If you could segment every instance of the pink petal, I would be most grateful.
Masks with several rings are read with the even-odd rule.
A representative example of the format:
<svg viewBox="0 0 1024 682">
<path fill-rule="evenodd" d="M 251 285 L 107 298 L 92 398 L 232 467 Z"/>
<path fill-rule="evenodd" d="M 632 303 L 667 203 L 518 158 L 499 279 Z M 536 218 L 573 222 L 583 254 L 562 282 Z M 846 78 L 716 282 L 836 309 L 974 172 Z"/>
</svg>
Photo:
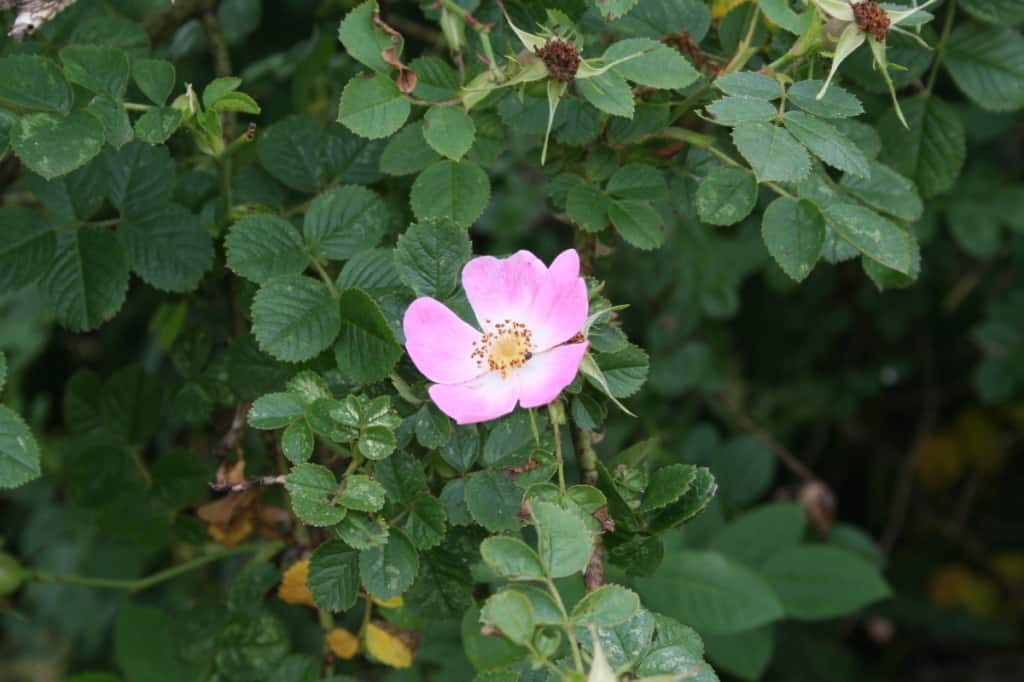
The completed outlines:
<svg viewBox="0 0 1024 682">
<path fill-rule="evenodd" d="M 564 252 L 553 262 L 550 271 L 532 252 L 520 251 L 508 258 L 479 257 L 470 261 L 463 270 L 463 285 L 470 303 L 482 328 L 489 331 L 498 323 L 508 319 L 526 325 L 532 333 L 536 352 L 543 351 L 566 341 L 580 331 L 586 320 L 588 309 L 586 284 L 579 276 L 579 259 L 577 253 L 571 249 Z"/>
<path fill-rule="evenodd" d="M 519 384 L 519 393 L 520 405 L 525 408 L 537 407 L 550 403 L 556 399 L 563 389 L 573 381 L 576 376 L 580 364 L 589 344 L 584 342 L 559 346 L 542 353 L 536 354 L 517 372 L 515 377 Z"/>
<path fill-rule="evenodd" d="M 518 382 L 513 374 L 503 378 L 500 372 L 489 372 L 468 382 L 455 385 L 435 384 L 429 388 L 429 395 L 440 409 L 459 424 L 468 424 L 492 420 L 511 412 L 515 407 L 518 396 Z"/>
<path fill-rule="evenodd" d="M 435 299 L 423 297 L 414 301 L 406 311 L 403 322 L 407 351 L 419 371 L 432 381 L 447 384 L 455 384 L 467 381 L 480 375 L 486 370 L 478 366 L 472 358 L 473 344 L 480 339 L 481 333 L 462 320 L 451 310 Z"/>
</svg>

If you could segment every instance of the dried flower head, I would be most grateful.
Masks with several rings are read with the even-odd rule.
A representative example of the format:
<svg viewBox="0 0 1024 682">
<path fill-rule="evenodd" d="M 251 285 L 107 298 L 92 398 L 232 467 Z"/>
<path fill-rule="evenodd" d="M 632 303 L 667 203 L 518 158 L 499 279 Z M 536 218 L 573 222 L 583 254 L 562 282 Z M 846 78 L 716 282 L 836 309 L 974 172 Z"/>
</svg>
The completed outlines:
<svg viewBox="0 0 1024 682">
<path fill-rule="evenodd" d="M 550 40 L 535 50 L 535 54 L 543 61 L 551 77 L 564 83 L 570 83 L 575 77 L 581 60 L 576 46 L 572 43 L 556 38 Z"/>
<path fill-rule="evenodd" d="M 873 35 L 878 42 L 885 40 L 889 32 L 891 21 L 885 11 L 876 0 L 865 0 L 861 2 L 850 4 L 856 25 L 864 32 Z"/>
</svg>

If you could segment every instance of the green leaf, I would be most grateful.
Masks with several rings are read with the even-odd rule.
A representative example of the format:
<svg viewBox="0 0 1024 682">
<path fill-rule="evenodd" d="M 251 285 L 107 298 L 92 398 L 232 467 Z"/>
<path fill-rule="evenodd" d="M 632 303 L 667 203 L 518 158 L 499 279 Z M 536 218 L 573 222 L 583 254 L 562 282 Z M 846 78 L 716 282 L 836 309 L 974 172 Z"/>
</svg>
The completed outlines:
<svg viewBox="0 0 1024 682">
<path fill-rule="evenodd" d="M 380 168 L 385 174 L 398 176 L 418 173 L 439 160 L 440 156 L 426 142 L 422 121 L 417 121 L 407 125 L 387 142 L 380 159 Z"/>
<path fill-rule="evenodd" d="M 839 185 L 849 194 L 859 199 L 875 210 L 909 222 L 917 221 L 923 215 L 923 204 L 915 186 L 912 182 L 885 165 L 876 161 L 869 161 L 870 175 L 867 179 L 845 174 Z"/>
<path fill-rule="evenodd" d="M 466 656 L 477 670 L 495 670 L 520 661 L 529 654 L 527 650 L 514 644 L 506 638 L 483 636 L 479 620 L 480 612 L 474 605 L 464 611 L 461 624 L 461 637 Z"/>
<path fill-rule="evenodd" d="M 773 78 L 756 72 L 745 71 L 728 74 L 719 78 L 713 84 L 728 95 L 751 97 L 770 101 L 779 98 L 783 93 L 782 86 Z"/>
<path fill-rule="evenodd" d="M 281 450 L 287 459 L 294 464 L 300 464 L 309 460 L 312 456 L 315 444 L 314 434 L 306 420 L 292 422 L 281 435 Z"/>
<path fill-rule="evenodd" d="M 451 437 L 452 429 L 452 421 L 432 403 L 428 402 L 419 409 L 414 417 L 416 441 L 425 448 L 434 449 L 442 447 Z"/>
<path fill-rule="evenodd" d="M 388 457 L 394 452 L 397 446 L 397 441 L 394 432 L 382 426 L 374 426 L 366 429 L 359 439 L 357 446 L 361 454 L 369 460 L 380 460 Z"/>
<path fill-rule="evenodd" d="M 105 138 L 104 126 L 99 119 L 85 111 L 77 111 L 66 116 L 49 113 L 30 114 L 21 117 L 10 132 L 10 145 L 20 160 L 29 168 L 45 178 L 50 179 L 69 173 L 87 163 L 101 151 Z"/>
<path fill-rule="evenodd" d="M 824 81 L 816 80 L 804 80 L 793 84 L 788 91 L 788 100 L 809 114 L 826 118 L 846 118 L 858 116 L 864 112 L 863 107 L 858 98 L 837 85 L 831 84 L 823 96 L 819 100 L 818 95 L 824 85 Z"/>
<path fill-rule="evenodd" d="M 4 109 L 0 109 L 0 154 L 6 153 L 9 143 L 10 132 L 16 123 L 18 118 L 14 112 Z"/>
<path fill-rule="evenodd" d="M 793 502 L 785 502 L 759 506 L 738 516 L 716 534 L 711 543 L 711 548 L 731 558 L 742 562 L 756 569 L 777 553 L 796 547 L 802 539 L 806 525 L 806 513 L 800 504 Z"/>
<path fill-rule="evenodd" d="M 426 479 L 422 466 L 413 456 L 406 452 L 401 451 L 388 458 L 374 464 L 374 475 L 377 481 L 384 485 L 390 499 L 399 502 L 409 502 L 420 492 L 427 489 Z"/>
<path fill-rule="evenodd" d="M 40 453 L 39 448 L 35 439 L 25 422 L 15 412 L 0 404 L 0 488 L 15 488 L 41 476 Z M 4 370 L 6 370 L 6 361 L 4 361 Z"/>
<path fill-rule="evenodd" d="M 428 167 L 418 175 L 411 190 L 410 199 L 414 215 L 420 220 L 449 220 L 460 227 L 468 227 L 481 215 L 490 198 L 490 183 L 487 173 L 478 165 L 469 161 L 456 162 L 445 160 Z"/>
<path fill-rule="evenodd" d="M 674 502 L 687 493 L 697 476 L 697 467 L 691 464 L 676 463 L 657 469 L 651 474 L 650 479 L 639 506 L 636 510 L 642 513 L 660 509 Z"/>
<path fill-rule="evenodd" d="M 762 574 L 779 596 L 788 616 L 800 620 L 821 620 L 843 616 L 889 596 L 890 590 L 878 569 L 855 553 L 834 547 L 819 545 L 806 545 L 792 548 L 776 554 L 763 565 Z"/>
<path fill-rule="evenodd" d="M 369 291 L 392 289 L 402 286 L 395 260 L 395 252 L 391 249 L 378 248 L 360 252 L 346 262 L 340 273 L 336 283 L 340 289 L 357 288 Z"/>
<path fill-rule="evenodd" d="M 327 133 L 319 122 L 304 116 L 292 115 L 268 127 L 258 138 L 257 152 L 262 166 L 276 179 L 291 189 L 307 193 L 316 193 L 327 180 L 330 173 L 326 152 L 330 143 Z"/>
<path fill-rule="evenodd" d="M 1017 25 L 1024 22 L 1024 7 L 1014 0 L 962 0 L 960 6 L 971 15 L 981 21 L 998 25 Z"/>
<path fill-rule="evenodd" d="M 30 110 L 40 110 L 66 113 L 70 112 L 72 103 L 72 91 L 64 75 L 55 63 L 41 56 L 12 55 L 0 58 L 0 103 L 9 103 L 13 106 Z"/>
<path fill-rule="evenodd" d="M 96 117 L 102 124 L 107 142 L 116 149 L 131 141 L 134 137 L 134 132 L 126 109 L 123 104 L 105 95 L 98 95 L 92 99 L 86 107 L 86 111 Z"/>
<path fill-rule="evenodd" d="M 303 230 L 307 243 L 315 254 L 334 259 L 346 259 L 361 251 L 372 248 L 377 245 L 387 229 L 390 219 L 389 209 L 376 193 L 366 188 L 355 186 L 344 186 L 327 191 L 314 199 L 304 219 Z"/>
<path fill-rule="evenodd" d="M 525 645 L 531 642 L 534 632 L 534 620 L 533 609 L 530 601 L 525 595 L 513 590 L 504 590 L 489 597 L 481 609 L 480 622 L 497 627 L 506 638 L 519 645 Z"/>
<path fill-rule="evenodd" d="M 593 550 L 594 540 L 591 532 L 582 518 L 574 512 L 568 511 L 552 503 L 535 500 L 529 504 L 530 515 L 537 530 L 538 546 L 538 554 L 546 574 L 552 578 L 564 577 L 583 571 L 590 559 Z"/>
<path fill-rule="evenodd" d="M 135 123 L 134 128 L 135 136 L 140 140 L 149 144 L 163 144 L 178 128 L 183 120 L 183 115 L 180 110 L 170 107 L 163 107 L 147 110 Z"/>
<path fill-rule="evenodd" d="M 622 18 L 625 15 L 638 4 L 639 0 L 592 0 L 604 19 L 609 21 Z"/>
<path fill-rule="evenodd" d="M 869 209 L 847 204 L 840 204 L 829 207 L 824 214 L 829 227 L 863 254 L 885 266 L 904 274 L 910 274 L 916 255 L 916 243 L 907 230 Z"/>
<path fill-rule="evenodd" d="M 216 78 L 205 87 L 202 94 L 202 103 L 204 108 L 209 109 L 222 98 L 238 89 L 242 83 L 242 79 L 237 77 L 228 76 Z"/>
<path fill-rule="evenodd" d="M 612 353 L 600 353 L 595 355 L 597 364 L 604 374 L 609 395 L 616 398 L 623 398 L 631 396 L 643 385 L 646 380 L 649 367 L 649 360 L 646 352 L 637 346 L 630 345 L 622 350 Z M 597 388 L 604 389 L 599 384 Z"/>
<path fill-rule="evenodd" d="M 252 306 L 253 332 L 261 349 L 277 359 L 289 362 L 301 362 L 316 356 L 331 345 L 338 335 L 341 324 L 341 316 L 338 302 L 322 282 L 301 276 L 287 276 L 272 279 L 265 283 L 256 294 Z"/>
<path fill-rule="evenodd" d="M 714 552 L 688 550 L 668 555 L 655 576 L 638 580 L 637 586 L 641 596 L 646 602 L 659 604 L 660 610 L 668 615 L 691 624 L 701 632 L 724 634 L 752 629 L 781 619 L 784 615 L 783 605 L 765 580 L 745 566 Z"/>
<path fill-rule="evenodd" d="M 272 393 L 259 397 L 253 404 L 248 413 L 247 420 L 249 425 L 255 429 L 270 430 L 282 428 L 305 415 L 305 406 L 299 398 L 291 393 Z"/>
<path fill-rule="evenodd" d="M 124 672 L 126 680 L 133 682 L 159 682 L 169 679 L 195 679 L 203 675 L 208 662 L 189 661 L 178 654 L 184 643 L 175 635 L 179 630 L 172 619 L 156 609 L 146 608 L 126 604 L 120 608 L 113 630 L 113 641 L 114 657 L 119 668 Z"/>
<path fill-rule="evenodd" d="M 666 45 L 651 39 L 638 38 L 616 41 L 606 50 L 603 57 L 608 63 L 639 53 L 643 54 L 615 66 L 612 70 L 621 76 L 640 85 L 664 89 L 684 88 L 698 79 L 700 75 L 687 59 L 678 52 Z"/>
<path fill-rule="evenodd" d="M 363 586 L 370 594 L 379 599 L 384 600 L 400 595 L 412 585 L 416 578 L 419 568 L 419 558 L 416 548 L 403 531 L 393 527 L 387 544 L 360 552 L 359 559 L 359 568 Z"/>
<path fill-rule="evenodd" d="M 116 151 L 108 150 L 103 156 L 105 176 L 111 202 L 126 216 L 144 215 L 156 208 L 163 208 L 171 198 L 175 183 L 175 164 L 165 146 L 154 147 L 138 142 L 133 142 Z"/>
<path fill-rule="evenodd" d="M 375 520 L 370 520 L 366 514 L 348 513 L 342 521 L 334 528 L 335 534 L 349 546 L 358 550 L 366 550 L 386 544 L 389 537 L 389 529 L 385 519 L 378 516 Z"/>
<path fill-rule="evenodd" d="M 261 113 L 261 109 L 257 102 L 250 96 L 244 93 L 238 92 L 230 92 L 219 97 L 214 104 L 211 105 L 210 111 L 217 112 L 223 112 L 228 111 L 252 114 L 257 114 Z"/>
<path fill-rule="evenodd" d="M 173 63 L 160 59 L 135 59 L 132 63 L 132 75 L 136 84 L 145 96 L 156 105 L 163 106 L 172 92 L 176 81 L 176 72 Z"/>
<path fill-rule="evenodd" d="M 762 224 L 762 238 L 769 253 L 788 276 L 798 282 L 803 280 L 810 274 L 820 255 L 824 244 L 826 233 L 824 218 L 813 203 L 804 199 L 797 201 L 784 197 L 779 197 L 768 206 L 763 215 Z"/>
<path fill-rule="evenodd" d="M 611 627 L 624 623 L 633 617 L 641 608 L 640 600 L 636 593 L 619 585 L 611 584 L 606 584 L 585 595 L 572 610 L 570 616 L 573 622 L 578 626 L 592 623 L 600 627 Z"/>
<path fill-rule="evenodd" d="M 259 284 L 278 276 L 301 274 L 309 265 L 309 257 L 304 249 L 302 237 L 292 224 L 281 218 L 267 214 L 252 214 L 234 224 L 225 240 L 227 266 L 237 274 Z"/>
<path fill-rule="evenodd" d="M 676 527 L 694 518 L 706 508 L 713 498 L 718 490 L 715 478 L 707 467 L 698 467 L 697 476 L 682 498 L 671 504 L 658 514 L 650 523 L 650 529 L 655 532 L 669 528 Z"/>
<path fill-rule="evenodd" d="M 608 217 L 624 240 L 641 250 L 648 250 L 656 248 L 662 244 L 665 238 L 661 214 L 647 202 L 632 200 L 612 200 L 608 206 Z"/>
<path fill-rule="evenodd" d="M 609 199 L 602 191 L 585 182 L 581 182 L 570 190 L 566 198 L 566 211 L 573 222 L 588 232 L 598 232 L 604 229 L 609 223 L 608 213 Z"/>
<path fill-rule="evenodd" d="M 442 503 L 435 497 L 427 493 L 421 493 L 414 498 L 408 508 L 408 515 L 402 527 L 417 548 L 422 549 L 429 549 L 440 544 L 445 535 L 446 523 L 446 515 Z"/>
<path fill-rule="evenodd" d="M 575 85 L 578 93 L 592 105 L 603 112 L 616 116 L 632 118 L 635 107 L 631 88 L 625 79 L 612 69 L 600 75 L 590 78 L 576 80 Z"/>
<path fill-rule="evenodd" d="M 618 199 L 639 200 L 659 200 L 667 197 L 668 191 L 663 174 L 657 169 L 652 166 L 644 164 L 627 164 L 617 169 L 608 181 L 605 189 L 608 194 Z"/>
<path fill-rule="evenodd" d="M 346 513 L 346 509 L 335 505 L 334 500 L 338 485 L 333 473 L 327 468 L 317 464 L 303 463 L 292 468 L 285 481 L 285 486 L 291 498 L 291 505 L 294 512 L 304 523 L 314 526 L 331 526 L 341 521 Z"/>
<path fill-rule="evenodd" d="M 457 161 L 463 157 L 470 149 L 475 139 L 475 126 L 473 121 L 462 108 L 454 106 L 437 106 L 430 109 L 423 120 L 422 129 L 425 140 L 432 149 L 444 157 Z"/>
<path fill-rule="evenodd" d="M 130 63 L 128 57 L 122 50 L 112 47 L 97 45 L 71 45 L 60 50 L 60 57 L 64 67 L 64 74 L 68 81 L 79 85 L 96 94 L 108 95 L 116 100 L 123 98 L 126 91 L 130 75 Z"/>
<path fill-rule="evenodd" d="M 348 55 L 377 72 L 388 74 L 392 68 L 382 59 L 382 51 L 392 47 L 391 39 L 382 29 L 375 25 L 373 19 L 378 6 L 375 0 L 367 0 L 348 13 L 339 26 L 338 37 Z M 401 57 L 401 48 L 395 56 Z"/>
<path fill-rule="evenodd" d="M 196 289 L 204 274 L 213 266 L 214 254 L 213 245 L 208 232 L 200 223 L 198 217 L 183 207 L 169 203 L 162 209 L 149 213 L 144 216 L 127 219 L 118 226 L 117 233 L 131 260 L 133 270 L 145 281 L 156 289 L 172 292 L 186 292 Z"/>
<path fill-rule="evenodd" d="M 775 181 L 796 181 L 806 177 L 810 170 L 810 160 L 806 150 L 786 129 L 764 122 L 746 122 L 738 125 L 733 129 L 732 138 L 740 152 L 752 167 L 760 182 Z"/>
<path fill-rule="evenodd" d="M 6 383 L 7 375 L 7 362 L 6 355 L 2 352 L 0 352 L 0 393 L 1 393 Z"/>
<path fill-rule="evenodd" d="M 386 76 L 377 74 L 371 78 L 356 77 L 349 81 L 342 92 L 337 120 L 358 135 L 370 139 L 377 139 L 387 137 L 398 131 L 406 121 L 411 111 L 411 105 L 402 95 L 395 83 Z"/>
<path fill-rule="evenodd" d="M 284 658 L 289 649 L 289 633 L 284 624 L 269 612 L 263 611 L 252 617 L 236 618 L 227 625 L 217 638 L 215 645 L 215 664 L 222 675 L 230 674 L 235 681 L 258 679 L 267 669 L 275 669 L 279 661 Z M 199 675 L 195 675 L 190 678 L 184 677 L 179 679 L 195 679 Z"/>
<path fill-rule="evenodd" d="M 115 314 L 123 304 L 129 283 L 130 269 L 129 260 L 115 234 L 107 229 L 96 227 L 81 227 L 61 233 L 58 238 L 56 255 L 42 281 L 42 287 L 55 309 L 61 324 L 74 331 L 88 331 L 96 328 Z"/>
<path fill-rule="evenodd" d="M 518 528 L 521 524 L 518 517 L 524 492 L 512 482 L 503 470 L 488 469 L 471 475 L 467 482 L 465 492 L 468 509 L 475 520 L 485 528 L 493 532 Z"/>
<path fill-rule="evenodd" d="M 716 123 L 727 126 L 734 126 L 744 122 L 759 121 L 770 121 L 778 116 L 778 109 L 767 100 L 745 96 L 728 96 L 723 98 L 716 100 L 706 107 L 707 112 L 711 115 Z"/>
<path fill-rule="evenodd" d="M 479 548 L 484 560 L 497 575 L 512 580 L 536 580 L 541 581 L 545 579 L 545 572 L 539 556 L 531 547 L 521 540 L 507 536 L 495 536 L 485 539 Z"/>
<path fill-rule="evenodd" d="M 440 452 L 442 459 L 449 465 L 461 473 L 469 471 L 478 459 L 480 448 L 480 436 L 476 425 L 453 426 L 451 437 L 441 446 Z"/>
<path fill-rule="evenodd" d="M 39 279 L 48 269 L 56 251 L 57 241 L 54 233 L 38 213 L 27 208 L 15 207 L 0 207 L 0 293 L 15 291 Z"/>
<path fill-rule="evenodd" d="M 924 198 L 935 196 L 951 188 L 959 176 L 966 157 L 966 139 L 964 126 L 960 116 L 956 110 L 938 97 L 925 95 L 905 101 L 901 106 L 910 129 L 904 129 L 895 114 L 891 112 L 882 119 L 879 128 L 883 143 L 882 160 L 899 173 L 915 182 Z"/>
<path fill-rule="evenodd" d="M 367 512 L 376 512 L 383 508 L 386 501 L 386 491 L 382 485 L 367 476 L 355 474 L 347 476 L 343 482 L 341 491 L 336 498 L 338 503 L 350 509 Z"/>
<path fill-rule="evenodd" d="M 730 673 L 742 679 L 755 681 L 761 679 L 773 656 L 775 648 L 775 627 L 770 625 L 727 635 L 703 634 L 704 643 L 707 649 L 706 655 L 716 668 Z"/>
<path fill-rule="evenodd" d="M 429 296 L 442 300 L 451 295 L 459 284 L 462 267 L 472 254 L 472 246 L 467 233 L 462 227 L 448 221 L 414 223 L 399 239 L 395 253 L 396 264 L 402 281 L 414 291 L 417 296 Z"/>
<path fill-rule="evenodd" d="M 870 176 L 870 168 L 866 157 L 852 142 L 826 121 L 806 113 L 797 111 L 789 111 L 783 118 L 784 124 L 789 131 L 816 156 L 829 165 L 857 176 L 866 178 Z"/>
<path fill-rule="evenodd" d="M 756 179 L 751 173 L 741 168 L 717 166 L 702 181 L 695 196 L 695 201 L 698 214 L 702 221 L 710 224 L 724 226 L 736 224 L 748 216 L 756 204 L 758 188 Z"/>
<path fill-rule="evenodd" d="M 1019 32 L 1006 26 L 987 26 L 972 22 L 961 22 L 952 33 L 943 53 L 943 64 L 959 88 L 981 107 L 995 111 L 1012 111 L 1024 107 L 1024 36 Z"/>
<path fill-rule="evenodd" d="M 432 102 L 441 102 L 458 98 L 458 90 L 460 86 L 459 75 L 447 60 L 434 56 L 414 58 L 409 65 L 417 75 L 417 80 L 413 95 L 418 98 Z"/>
<path fill-rule="evenodd" d="M 340 300 L 341 316 L 340 332 L 334 347 L 334 351 L 339 370 L 345 379 L 354 384 L 372 383 L 386 379 L 404 352 L 397 342 L 387 322 L 374 300 L 362 290 L 350 289 L 342 293 Z"/>
</svg>

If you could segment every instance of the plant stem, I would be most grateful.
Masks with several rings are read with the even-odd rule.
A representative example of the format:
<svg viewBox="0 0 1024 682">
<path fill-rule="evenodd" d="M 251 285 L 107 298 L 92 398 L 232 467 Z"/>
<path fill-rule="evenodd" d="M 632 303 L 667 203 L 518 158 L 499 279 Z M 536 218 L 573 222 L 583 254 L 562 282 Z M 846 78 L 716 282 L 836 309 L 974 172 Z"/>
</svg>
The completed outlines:
<svg viewBox="0 0 1024 682">
<path fill-rule="evenodd" d="M 327 287 L 332 297 L 335 299 L 339 299 L 339 293 L 334 283 L 319 260 L 314 254 L 310 253 L 309 256 L 311 263 L 321 279 Z"/>
<path fill-rule="evenodd" d="M 938 42 L 935 48 L 936 55 L 928 79 L 926 87 L 926 93 L 931 94 L 941 65 L 944 51 L 950 37 L 954 21 L 957 5 L 957 0 L 949 0 L 947 7 L 943 28 Z"/>
<path fill-rule="evenodd" d="M 126 110 L 133 111 L 146 111 L 150 110 L 154 106 L 146 104 L 130 102 L 124 102 L 123 106 Z"/>
<path fill-rule="evenodd" d="M 400 396 L 407 402 L 415 406 L 422 405 L 423 401 L 417 397 L 407 382 L 396 372 L 392 372 L 389 377 L 392 384 Z"/>
<path fill-rule="evenodd" d="M 757 52 L 757 48 L 750 48 L 757 25 L 760 13 L 760 8 L 756 5 L 752 5 L 752 16 L 746 34 L 739 44 L 733 57 L 719 73 L 719 77 L 723 76 L 743 68 L 752 56 Z"/>
<path fill-rule="evenodd" d="M 43 571 L 34 571 L 30 573 L 29 579 L 37 582 L 71 584 L 93 587 L 138 592 L 209 564 L 231 556 L 257 551 L 257 556 L 269 558 L 284 548 L 285 543 L 281 541 L 271 543 L 263 543 L 242 545 L 237 547 L 223 548 L 217 551 L 191 560 L 145 577 L 137 579 L 113 579 L 74 575 L 56 575 Z"/>
<path fill-rule="evenodd" d="M 563 497 L 566 493 L 566 487 L 564 469 L 564 461 L 562 447 L 559 430 L 559 415 L 557 415 L 554 407 L 555 403 L 548 404 L 549 416 L 552 424 L 558 473 L 559 485 L 560 492 Z"/>
<path fill-rule="evenodd" d="M 551 578 L 545 578 L 546 585 L 556 604 L 563 618 L 562 626 L 566 632 L 567 636 L 573 656 L 576 670 L 582 673 L 584 672 L 584 668 L 578 642 L 575 636 L 574 627 L 570 621 L 565 605 L 557 588 Z"/>
<path fill-rule="evenodd" d="M 598 479 L 597 464 L 597 455 L 593 446 L 592 433 L 588 430 L 576 426 L 576 440 L 579 466 L 584 482 L 590 485 L 596 485 Z M 588 593 L 600 588 L 604 583 L 604 566 L 605 550 L 603 544 L 603 537 L 600 533 L 594 536 L 594 546 L 592 554 L 584 573 L 585 588 Z"/>
</svg>

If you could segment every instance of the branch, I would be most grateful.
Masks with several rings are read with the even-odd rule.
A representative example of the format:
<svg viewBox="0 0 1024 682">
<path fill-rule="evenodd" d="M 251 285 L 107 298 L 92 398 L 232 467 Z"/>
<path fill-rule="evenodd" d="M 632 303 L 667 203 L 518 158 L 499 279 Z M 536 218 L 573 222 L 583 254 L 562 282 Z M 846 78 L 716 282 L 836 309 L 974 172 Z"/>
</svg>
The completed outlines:
<svg viewBox="0 0 1024 682">
<path fill-rule="evenodd" d="M 209 487 L 213 490 L 218 492 L 239 493 L 257 487 L 276 485 L 284 485 L 287 475 L 278 475 L 276 476 L 263 476 L 250 479 L 237 483 L 228 483 L 210 482 Z"/>
</svg>

